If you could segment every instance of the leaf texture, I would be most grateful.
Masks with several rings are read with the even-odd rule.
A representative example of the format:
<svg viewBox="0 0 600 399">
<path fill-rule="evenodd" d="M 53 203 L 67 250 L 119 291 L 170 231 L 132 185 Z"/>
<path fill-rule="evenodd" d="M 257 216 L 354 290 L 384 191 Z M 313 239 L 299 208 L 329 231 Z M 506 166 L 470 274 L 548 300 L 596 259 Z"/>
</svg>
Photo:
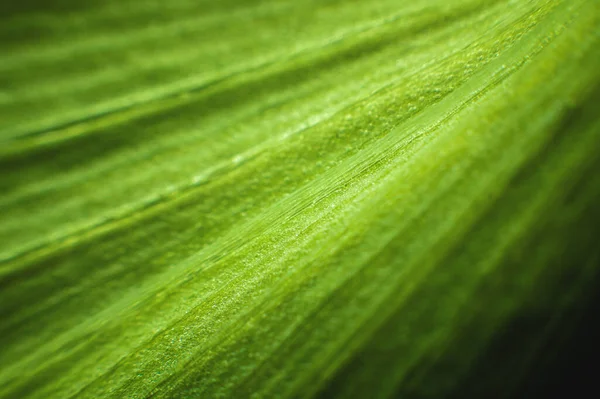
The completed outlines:
<svg viewBox="0 0 600 399">
<path fill-rule="evenodd" d="M 545 350 L 544 344 L 567 324 L 577 304 L 592 292 L 599 264 L 600 134 L 600 9 L 596 0 L 259 1 L 51 1 L 3 5 L 0 29 L 0 345 L 0 398 L 243 398 L 248 397 L 451 398 L 510 397 Z M 504 334 L 512 326 L 522 332 L 517 339 Z M 510 340 L 513 350 L 499 350 Z"/>
</svg>

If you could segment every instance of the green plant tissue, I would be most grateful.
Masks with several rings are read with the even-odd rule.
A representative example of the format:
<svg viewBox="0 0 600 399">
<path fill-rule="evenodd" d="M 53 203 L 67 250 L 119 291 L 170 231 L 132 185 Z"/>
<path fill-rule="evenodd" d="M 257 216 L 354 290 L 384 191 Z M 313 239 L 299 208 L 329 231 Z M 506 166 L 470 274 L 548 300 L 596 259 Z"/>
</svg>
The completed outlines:
<svg viewBox="0 0 600 399">
<path fill-rule="evenodd" d="M 0 398 L 297 398 L 514 399 L 533 381 L 532 372 L 554 363 L 581 321 L 600 276 L 600 2 L 596 0 L 88 0 L 20 0 L 0 4 Z"/>
</svg>

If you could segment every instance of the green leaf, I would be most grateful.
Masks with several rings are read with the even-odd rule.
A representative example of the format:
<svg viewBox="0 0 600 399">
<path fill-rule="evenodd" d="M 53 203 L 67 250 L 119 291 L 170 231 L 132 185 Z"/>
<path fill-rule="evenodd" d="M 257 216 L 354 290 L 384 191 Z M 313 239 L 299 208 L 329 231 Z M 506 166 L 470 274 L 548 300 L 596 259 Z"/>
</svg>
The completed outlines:
<svg viewBox="0 0 600 399">
<path fill-rule="evenodd" d="M 600 129 L 600 9 L 596 0 L 240 1 L 99 1 L 49 0 L 0 5 L 0 398 L 201 398 L 290 397 L 513 398 L 532 369 L 553 356 L 547 348 L 577 323 L 576 308 L 590 296 L 599 271 Z"/>
</svg>

